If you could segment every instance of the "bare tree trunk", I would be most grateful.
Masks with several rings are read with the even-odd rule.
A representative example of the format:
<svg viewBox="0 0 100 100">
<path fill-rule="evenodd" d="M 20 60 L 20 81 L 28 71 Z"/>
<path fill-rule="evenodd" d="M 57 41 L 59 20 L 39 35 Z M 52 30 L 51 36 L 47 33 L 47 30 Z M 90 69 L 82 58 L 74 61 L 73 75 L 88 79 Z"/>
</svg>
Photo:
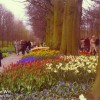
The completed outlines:
<svg viewBox="0 0 100 100">
<path fill-rule="evenodd" d="M 84 0 L 66 0 L 65 10 L 64 12 L 63 23 L 63 27 L 62 38 L 60 50 L 62 53 L 70 55 L 70 54 L 74 55 L 78 55 L 79 44 L 80 34 L 80 23 L 81 19 L 82 5 L 82 1 Z"/>
<path fill-rule="evenodd" d="M 50 48 L 51 42 L 51 17 L 50 12 L 47 16 L 47 20 L 46 33 L 46 43 Z M 53 25 L 53 24 L 52 23 L 52 25 Z"/>
<path fill-rule="evenodd" d="M 54 0 L 54 33 L 53 33 L 53 49 L 55 49 L 57 50 L 60 49 L 60 44 L 61 44 L 61 35 L 62 35 L 62 17 L 64 17 L 62 16 L 63 6 L 62 5 L 64 4 L 62 3 L 63 1 L 62 0 Z M 62 17 L 61 16 L 62 16 Z"/>
<path fill-rule="evenodd" d="M 99 47 L 99 53 L 98 64 L 96 70 L 96 77 L 95 82 L 92 89 L 92 94 L 94 98 L 93 100 L 100 100 L 100 45 Z"/>
<path fill-rule="evenodd" d="M 51 14 L 50 21 L 50 47 L 52 50 L 53 46 L 53 34 L 54 30 L 53 32 L 54 28 L 54 15 Z"/>
</svg>

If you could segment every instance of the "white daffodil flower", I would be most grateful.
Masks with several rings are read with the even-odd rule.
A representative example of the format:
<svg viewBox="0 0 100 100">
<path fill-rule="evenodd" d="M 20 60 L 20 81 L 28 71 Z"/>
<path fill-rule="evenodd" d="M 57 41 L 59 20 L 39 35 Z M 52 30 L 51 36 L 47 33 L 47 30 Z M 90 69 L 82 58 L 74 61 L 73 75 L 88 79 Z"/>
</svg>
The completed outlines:
<svg viewBox="0 0 100 100">
<path fill-rule="evenodd" d="M 87 70 L 88 73 L 91 73 L 91 70 Z"/>
<path fill-rule="evenodd" d="M 57 73 L 57 70 L 54 70 L 55 73 Z"/>
<path fill-rule="evenodd" d="M 76 75 L 78 73 L 80 72 L 77 70 L 75 70 Z"/>
<path fill-rule="evenodd" d="M 54 64 L 50 63 L 49 66 L 50 67 Z"/>
<path fill-rule="evenodd" d="M 87 100 L 82 93 L 79 97 L 79 100 Z"/>
<path fill-rule="evenodd" d="M 59 63 L 60 66 L 62 66 L 62 63 Z"/>
</svg>

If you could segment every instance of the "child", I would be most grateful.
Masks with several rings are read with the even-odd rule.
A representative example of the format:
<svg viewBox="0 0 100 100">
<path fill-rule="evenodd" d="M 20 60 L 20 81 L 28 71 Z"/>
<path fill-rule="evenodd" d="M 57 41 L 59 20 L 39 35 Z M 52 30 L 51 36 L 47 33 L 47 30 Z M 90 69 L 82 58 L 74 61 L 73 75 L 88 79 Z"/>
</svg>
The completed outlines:
<svg viewBox="0 0 100 100">
<path fill-rule="evenodd" d="M 1 59 L 3 58 L 1 50 L 0 51 L 0 68 L 1 66 Z"/>
</svg>

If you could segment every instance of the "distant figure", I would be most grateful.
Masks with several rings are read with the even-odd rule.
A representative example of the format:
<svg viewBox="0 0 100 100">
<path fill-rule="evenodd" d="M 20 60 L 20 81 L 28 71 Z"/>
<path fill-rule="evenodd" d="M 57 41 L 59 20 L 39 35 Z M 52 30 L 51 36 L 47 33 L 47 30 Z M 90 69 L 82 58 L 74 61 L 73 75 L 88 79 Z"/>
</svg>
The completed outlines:
<svg viewBox="0 0 100 100">
<path fill-rule="evenodd" d="M 30 51 L 31 47 L 31 42 L 29 41 L 28 40 L 27 45 Z"/>
<path fill-rule="evenodd" d="M 46 43 L 44 41 L 43 43 L 43 47 L 46 47 Z"/>
<path fill-rule="evenodd" d="M 16 41 L 14 41 L 14 42 L 13 45 L 14 43 L 15 52 L 16 54 Z"/>
<path fill-rule="evenodd" d="M 95 41 L 95 43 L 97 51 L 98 53 L 98 51 L 100 40 L 98 36 Z"/>
<path fill-rule="evenodd" d="M 36 42 L 33 43 L 33 48 L 36 47 Z"/>
<path fill-rule="evenodd" d="M 97 51 L 95 43 L 95 36 L 93 35 L 90 40 L 90 53 L 94 55 L 98 52 Z"/>
<path fill-rule="evenodd" d="M 83 51 L 84 51 L 85 47 L 84 39 L 82 38 L 80 41 L 80 50 Z"/>
<path fill-rule="evenodd" d="M 90 50 L 90 39 L 87 37 L 84 42 L 85 44 L 85 49 L 88 53 Z"/>
<path fill-rule="evenodd" d="M 33 42 L 31 42 L 31 48 L 33 48 Z"/>
<path fill-rule="evenodd" d="M 0 51 L 0 68 L 1 66 L 1 61 L 3 58 L 1 50 Z"/>
<path fill-rule="evenodd" d="M 27 47 L 27 42 L 23 40 L 21 40 L 21 49 L 23 56 L 25 53 L 25 51 Z"/>
<path fill-rule="evenodd" d="M 40 45 L 40 47 L 43 47 L 43 42 L 41 42 Z"/>
<path fill-rule="evenodd" d="M 20 46 L 20 42 L 16 40 L 14 43 L 15 49 L 16 54 L 19 55 Z"/>
</svg>

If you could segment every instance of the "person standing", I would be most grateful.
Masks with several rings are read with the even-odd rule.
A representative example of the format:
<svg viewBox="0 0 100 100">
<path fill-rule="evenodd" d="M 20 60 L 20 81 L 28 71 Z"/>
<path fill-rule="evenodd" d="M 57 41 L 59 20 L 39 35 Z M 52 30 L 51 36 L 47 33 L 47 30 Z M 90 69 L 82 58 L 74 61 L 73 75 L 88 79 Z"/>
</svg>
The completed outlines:
<svg viewBox="0 0 100 100">
<path fill-rule="evenodd" d="M 94 55 L 97 53 L 97 49 L 95 43 L 95 37 L 94 34 L 90 40 L 90 53 Z"/>
<path fill-rule="evenodd" d="M 85 49 L 88 53 L 90 50 L 90 41 L 89 37 L 87 37 L 84 42 L 85 44 Z"/>
<path fill-rule="evenodd" d="M 95 41 L 95 43 L 97 51 L 98 53 L 98 51 L 100 40 L 98 36 Z"/>
<path fill-rule="evenodd" d="M 80 41 L 80 50 L 83 51 L 85 50 L 85 45 L 83 37 Z"/>
<path fill-rule="evenodd" d="M 21 40 L 21 49 L 23 56 L 25 53 L 25 51 L 27 47 L 27 42 L 23 40 Z"/>
<path fill-rule="evenodd" d="M 31 47 L 31 42 L 29 41 L 28 40 L 27 45 L 30 51 Z"/>
<path fill-rule="evenodd" d="M 19 55 L 20 43 L 20 42 L 16 40 L 15 45 L 16 54 Z"/>
<path fill-rule="evenodd" d="M 0 68 L 1 66 L 1 61 L 3 57 L 2 54 L 1 49 L 0 52 Z"/>
</svg>

